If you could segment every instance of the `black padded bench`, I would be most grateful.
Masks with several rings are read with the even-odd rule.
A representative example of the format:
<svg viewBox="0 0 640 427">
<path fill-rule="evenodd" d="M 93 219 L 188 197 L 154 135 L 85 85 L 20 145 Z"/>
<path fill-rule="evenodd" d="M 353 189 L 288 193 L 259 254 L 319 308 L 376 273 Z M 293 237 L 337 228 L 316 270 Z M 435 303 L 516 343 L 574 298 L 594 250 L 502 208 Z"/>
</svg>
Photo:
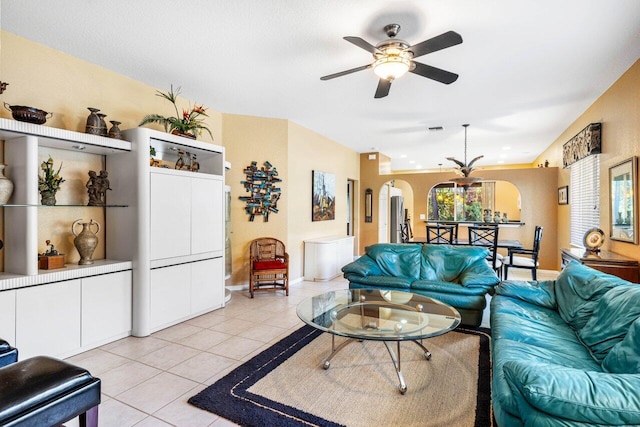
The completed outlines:
<svg viewBox="0 0 640 427">
<path fill-rule="evenodd" d="M 18 352 L 16 348 L 11 347 L 7 341 L 0 339 L 0 367 L 6 366 L 17 361 L 18 356 Z"/>
<path fill-rule="evenodd" d="M 8 427 L 21 426 L 57 426 L 78 416 L 80 427 L 98 427 L 98 408 L 101 398 L 101 380 L 94 377 L 86 370 L 63 361 L 45 356 L 37 356 L 0 368 L 0 425 Z"/>
</svg>

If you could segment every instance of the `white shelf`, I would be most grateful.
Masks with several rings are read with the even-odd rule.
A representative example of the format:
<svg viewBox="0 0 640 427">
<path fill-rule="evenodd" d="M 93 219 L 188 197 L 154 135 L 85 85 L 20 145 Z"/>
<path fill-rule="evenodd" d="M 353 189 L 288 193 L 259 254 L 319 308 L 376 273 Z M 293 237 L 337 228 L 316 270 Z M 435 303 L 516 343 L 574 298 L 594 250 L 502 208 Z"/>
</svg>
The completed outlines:
<svg viewBox="0 0 640 427">
<path fill-rule="evenodd" d="M 39 146 L 69 150 L 74 150 L 94 154 L 106 155 L 119 152 L 127 151 L 131 151 L 131 143 L 128 141 L 115 139 L 56 128 L 8 119 L 0 118 L 0 139 L 9 140 L 26 136 L 33 136 L 38 137 L 38 142 Z"/>
<path fill-rule="evenodd" d="M 129 270 L 132 270 L 132 261 L 101 260 L 97 260 L 91 265 L 66 264 L 64 268 L 52 270 L 38 270 L 38 275 L 20 275 L 8 273 L 0 273 L 0 291 L 28 287 L 69 280 Z"/>
</svg>

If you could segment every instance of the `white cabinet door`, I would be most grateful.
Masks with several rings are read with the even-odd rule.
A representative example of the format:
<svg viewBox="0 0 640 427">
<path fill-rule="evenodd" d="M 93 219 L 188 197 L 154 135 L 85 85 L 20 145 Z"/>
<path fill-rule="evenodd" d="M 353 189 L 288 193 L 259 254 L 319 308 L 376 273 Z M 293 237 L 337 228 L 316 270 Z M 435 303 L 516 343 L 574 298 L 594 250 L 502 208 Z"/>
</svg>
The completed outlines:
<svg viewBox="0 0 640 427">
<path fill-rule="evenodd" d="M 183 319 L 189 315 L 191 311 L 191 291 L 190 287 L 191 279 L 191 268 L 190 264 L 181 264 L 173 266 L 155 269 L 151 270 L 150 285 L 151 285 L 150 298 L 150 321 L 153 329 L 157 329 L 174 323 L 178 320 Z"/>
<path fill-rule="evenodd" d="M 191 201 L 192 205 L 191 214 L 191 253 L 195 254 L 214 251 L 220 251 L 224 249 L 223 223 L 224 205 L 222 181 L 199 178 L 191 178 Z"/>
<path fill-rule="evenodd" d="M 191 299 L 191 314 L 197 314 L 222 307 L 224 299 L 223 258 L 218 258 L 191 263 L 192 270 L 191 273 L 192 280 Z"/>
<path fill-rule="evenodd" d="M 57 357 L 65 357 L 80 348 L 80 327 L 81 279 L 76 279 L 47 285 L 18 289 L 16 301 L 16 346 L 19 350 L 21 360 L 38 355 L 47 355 Z"/>
<path fill-rule="evenodd" d="M 82 346 L 100 345 L 106 342 L 111 338 L 117 338 L 130 333 L 132 322 L 132 291 L 131 270 L 115 273 L 102 275 L 82 279 L 82 330 L 81 334 Z"/>
<path fill-rule="evenodd" d="M 191 180 L 187 177 L 156 173 L 150 173 L 150 252 L 152 260 L 181 256 L 190 254 L 191 224 Z"/>
<path fill-rule="evenodd" d="M 16 291 L 13 290 L 0 292 L 0 337 L 13 346 L 15 346 L 15 329 L 16 325 L 15 321 L 16 305 Z"/>
</svg>

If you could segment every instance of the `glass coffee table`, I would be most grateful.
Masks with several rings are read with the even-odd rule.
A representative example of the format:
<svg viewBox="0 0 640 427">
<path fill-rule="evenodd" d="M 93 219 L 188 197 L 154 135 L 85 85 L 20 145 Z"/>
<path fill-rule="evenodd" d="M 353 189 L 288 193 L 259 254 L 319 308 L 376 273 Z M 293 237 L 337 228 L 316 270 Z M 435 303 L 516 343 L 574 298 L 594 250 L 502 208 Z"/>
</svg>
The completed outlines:
<svg viewBox="0 0 640 427">
<path fill-rule="evenodd" d="M 297 314 L 302 321 L 315 328 L 331 334 L 332 340 L 332 351 L 323 364 L 323 369 L 329 369 L 333 357 L 344 347 L 355 340 L 360 341 L 365 340 L 382 341 L 386 347 L 392 360 L 398 376 L 400 393 L 406 394 L 407 388 L 401 369 L 400 342 L 409 340 L 422 348 L 426 360 L 431 360 L 431 353 L 422 343 L 423 339 L 444 334 L 456 328 L 460 323 L 460 315 L 456 309 L 435 299 L 407 292 L 373 289 L 347 289 L 328 292 L 308 298 L 300 302 L 297 307 Z M 348 338 L 336 347 L 335 336 Z M 395 355 L 389 342 L 396 342 L 397 349 Z"/>
</svg>

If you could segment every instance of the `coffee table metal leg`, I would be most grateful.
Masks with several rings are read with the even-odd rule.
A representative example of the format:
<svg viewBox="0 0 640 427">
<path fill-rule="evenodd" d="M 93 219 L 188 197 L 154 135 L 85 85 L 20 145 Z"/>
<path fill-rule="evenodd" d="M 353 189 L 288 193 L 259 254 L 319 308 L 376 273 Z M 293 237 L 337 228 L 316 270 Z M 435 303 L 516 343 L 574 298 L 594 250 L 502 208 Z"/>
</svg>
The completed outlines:
<svg viewBox="0 0 640 427">
<path fill-rule="evenodd" d="M 413 342 L 421 348 L 424 352 L 424 356 L 426 360 L 430 360 L 432 355 L 431 353 L 420 341 L 414 340 Z"/>
<path fill-rule="evenodd" d="M 395 367 L 400 384 L 399 385 L 399 389 L 400 393 L 404 395 L 407 390 L 407 386 L 401 371 L 401 364 L 400 359 L 401 361 L 400 348 L 400 341 L 396 341 L 397 345 L 397 359 L 387 341 L 384 341 L 384 345 L 385 345 L 387 349 Z"/>
<path fill-rule="evenodd" d="M 322 365 L 325 370 L 329 369 L 331 360 L 339 351 L 347 345 L 355 340 L 354 338 L 349 338 L 344 341 L 341 343 L 336 347 L 335 344 L 335 335 L 331 333 L 332 341 L 332 351 L 330 355 L 325 360 Z"/>
</svg>

